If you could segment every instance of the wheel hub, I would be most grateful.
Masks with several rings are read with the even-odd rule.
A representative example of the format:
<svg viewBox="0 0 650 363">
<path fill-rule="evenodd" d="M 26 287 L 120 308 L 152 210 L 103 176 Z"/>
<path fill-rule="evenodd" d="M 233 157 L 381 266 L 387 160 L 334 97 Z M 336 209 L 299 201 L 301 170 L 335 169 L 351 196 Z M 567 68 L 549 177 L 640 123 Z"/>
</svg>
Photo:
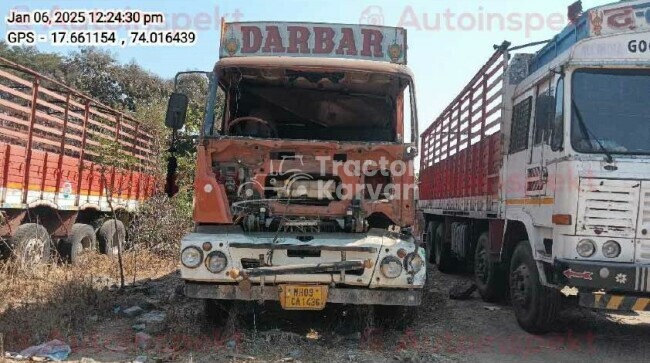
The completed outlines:
<svg viewBox="0 0 650 363">
<path fill-rule="evenodd" d="M 45 247 L 46 243 L 42 238 L 34 237 L 29 239 L 25 242 L 24 246 L 20 254 L 20 258 L 23 266 L 32 266 L 38 264 L 42 261 L 43 254 Z"/>
<path fill-rule="evenodd" d="M 510 283 L 512 300 L 513 300 L 513 304 L 523 307 L 527 307 L 530 303 L 532 290 L 530 274 L 528 267 L 522 264 L 515 269 L 512 274 Z"/>
</svg>

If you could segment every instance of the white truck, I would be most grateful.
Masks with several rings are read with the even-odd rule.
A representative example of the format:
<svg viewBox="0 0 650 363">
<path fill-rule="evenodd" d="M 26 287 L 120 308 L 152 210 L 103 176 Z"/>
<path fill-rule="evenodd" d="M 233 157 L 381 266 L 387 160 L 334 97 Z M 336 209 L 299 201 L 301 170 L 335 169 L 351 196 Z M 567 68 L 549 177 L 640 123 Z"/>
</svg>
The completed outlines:
<svg viewBox="0 0 650 363">
<path fill-rule="evenodd" d="M 650 1 L 628 1 L 600 7 L 584 12 L 535 54 L 514 54 L 515 49 L 505 42 L 449 106 L 421 136 L 422 148 L 419 211 L 426 241 L 440 270 L 447 271 L 464 264 L 472 267 L 480 294 L 487 301 L 499 300 L 508 291 L 519 324 L 530 333 L 544 333 L 550 329 L 565 296 L 573 296 L 582 306 L 616 310 L 650 310 L 650 113 L 648 109 L 650 90 Z"/>
</svg>

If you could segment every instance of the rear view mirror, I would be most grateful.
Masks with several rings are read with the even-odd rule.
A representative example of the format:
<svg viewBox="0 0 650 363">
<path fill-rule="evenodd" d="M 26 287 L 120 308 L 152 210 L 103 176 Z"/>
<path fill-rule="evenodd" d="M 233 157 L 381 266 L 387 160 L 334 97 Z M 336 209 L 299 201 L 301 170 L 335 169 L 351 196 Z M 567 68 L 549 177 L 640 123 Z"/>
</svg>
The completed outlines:
<svg viewBox="0 0 650 363">
<path fill-rule="evenodd" d="M 169 99 L 166 116 L 165 123 L 166 127 L 176 130 L 181 129 L 185 123 L 186 115 L 187 110 L 189 101 L 187 95 L 180 93 L 172 93 Z"/>
</svg>

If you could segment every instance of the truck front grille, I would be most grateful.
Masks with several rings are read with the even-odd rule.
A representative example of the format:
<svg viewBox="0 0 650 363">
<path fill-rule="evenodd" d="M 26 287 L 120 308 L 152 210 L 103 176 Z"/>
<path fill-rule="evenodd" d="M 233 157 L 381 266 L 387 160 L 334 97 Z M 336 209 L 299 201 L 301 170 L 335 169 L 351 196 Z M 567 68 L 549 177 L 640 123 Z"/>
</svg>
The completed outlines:
<svg viewBox="0 0 650 363">
<path fill-rule="evenodd" d="M 638 209 L 640 181 L 597 179 L 581 179 L 577 227 L 577 235 L 586 234 L 634 238 Z"/>
</svg>

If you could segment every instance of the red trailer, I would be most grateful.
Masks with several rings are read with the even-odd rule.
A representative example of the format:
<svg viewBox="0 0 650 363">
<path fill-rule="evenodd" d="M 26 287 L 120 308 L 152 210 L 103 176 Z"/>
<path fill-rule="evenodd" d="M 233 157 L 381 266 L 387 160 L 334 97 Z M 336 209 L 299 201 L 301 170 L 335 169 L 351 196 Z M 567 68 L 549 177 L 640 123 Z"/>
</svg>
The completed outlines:
<svg viewBox="0 0 650 363">
<path fill-rule="evenodd" d="M 103 253 L 112 254 L 116 249 L 113 236 L 117 233 L 121 242 L 126 235 L 123 221 L 112 221 L 112 215 L 126 215 L 154 192 L 154 176 L 152 162 L 154 158 L 154 139 L 136 120 L 50 78 L 0 57 L 0 240 L 4 254 L 9 253 L 29 264 L 49 259 L 51 247 L 57 247 L 63 256 L 74 262 L 82 249 L 97 246 Z M 123 161 L 116 164 L 108 160 Z"/>
<path fill-rule="evenodd" d="M 507 61 L 504 57 L 505 45 L 498 49 L 494 54 L 443 112 L 421 135 L 422 154 L 421 159 L 419 184 L 420 200 L 430 202 L 426 209 L 454 209 L 447 204 L 462 203 L 458 198 L 464 198 L 464 202 L 475 205 L 473 210 L 495 211 L 498 201 L 500 161 L 501 163 L 501 135 L 500 131 L 503 101 L 503 79 Z M 459 210 L 466 209 L 460 206 Z"/>
</svg>

